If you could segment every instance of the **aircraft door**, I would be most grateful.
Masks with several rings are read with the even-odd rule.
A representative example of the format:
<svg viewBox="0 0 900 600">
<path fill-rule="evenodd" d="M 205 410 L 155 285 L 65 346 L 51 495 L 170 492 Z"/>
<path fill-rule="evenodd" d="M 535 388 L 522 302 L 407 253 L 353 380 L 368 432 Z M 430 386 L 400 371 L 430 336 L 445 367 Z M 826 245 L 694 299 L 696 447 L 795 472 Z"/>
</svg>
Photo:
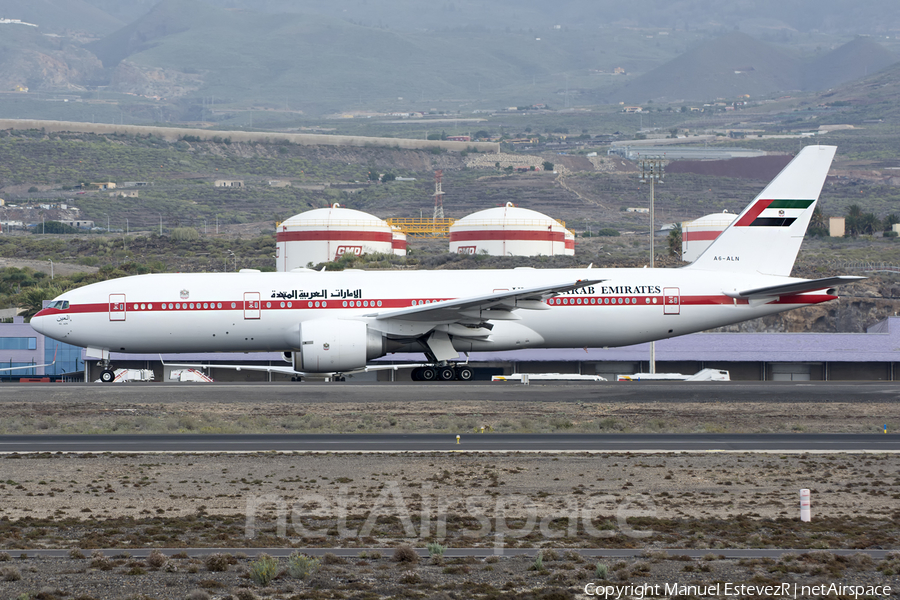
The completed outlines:
<svg viewBox="0 0 900 600">
<path fill-rule="evenodd" d="M 126 318 L 126 298 L 124 294 L 109 294 L 109 321 L 124 321 Z"/>
<path fill-rule="evenodd" d="M 680 288 L 663 288 L 664 310 L 664 314 L 669 315 L 676 315 L 680 314 L 680 308 L 681 304 L 680 297 Z"/>
<path fill-rule="evenodd" d="M 256 292 L 244 292 L 244 316 L 245 320 L 256 319 L 260 319 L 260 293 Z"/>
</svg>

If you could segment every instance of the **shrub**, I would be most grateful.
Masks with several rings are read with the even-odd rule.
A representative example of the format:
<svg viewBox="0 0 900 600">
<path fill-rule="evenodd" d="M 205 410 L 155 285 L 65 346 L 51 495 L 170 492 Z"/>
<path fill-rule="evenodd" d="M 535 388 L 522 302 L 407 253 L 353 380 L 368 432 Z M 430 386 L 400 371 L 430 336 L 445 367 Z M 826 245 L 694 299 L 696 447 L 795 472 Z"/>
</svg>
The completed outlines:
<svg viewBox="0 0 900 600">
<path fill-rule="evenodd" d="M 83 559 L 85 558 L 85 556 L 81 550 L 76 548 L 75 549 L 71 549 L 69 552 L 69 557 L 74 560 Z"/>
<path fill-rule="evenodd" d="M 402 576 L 399 581 L 402 584 L 417 584 L 422 582 L 421 578 L 416 572 L 408 571 Z"/>
<path fill-rule="evenodd" d="M 234 595 L 237 600 L 258 600 L 257 596 L 250 589 L 242 588 L 237 590 Z"/>
<path fill-rule="evenodd" d="M 410 545 L 402 545 L 397 547 L 393 555 L 393 562 L 416 564 L 419 560 L 419 555 Z"/>
<path fill-rule="evenodd" d="M 172 240 L 179 241 L 193 241 L 199 239 L 199 233 L 196 229 L 189 227 L 178 227 L 173 230 L 171 236 Z"/>
<path fill-rule="evenodd" d="M 428 543 L 427 548 L 429 554 L 432 558 L 436 558 L 438 559 L 443 558 L 446 548 L 442 545 L 438 543 Z"/>
<path fill-rule="evenodd" d="M 532 564 L 529 568 L 529 570 L 538 571 L 544 571 L 545 569 L 543 562 L 543 552 L 539 551 L 534 560 Z"/>
<path fill-rule="evenodd" d="M 147 564 L 152 568 L 157 569 L 162 568 L 168 561 L 167 557 L 161 551 L 154 549 L 149 554 L 146 560 Z"/>
<path fill-rule="evenodd" d="M 11 555 L 7 552 L 0 552 L 0 562 L 7 562 L 11 560 Z"/>
<path fill-rule="evenodd" d="M 601 563 L 597 563 L 595 567 L 595 574 L 598 579 L 606 579 L 608 574 L 608 565 Z"/>
<path fill-rule="evenodd" d="M 187 596 L 188 600 L 210 600 L 210 596 L 206 591 L 199 589 L 193 591 Z"/>
<path fill-rule="evenodd" d="M 99 570 L 108 571 L 114 568 L 114 563 L 111 559 L 107 557 L 99 550 L 95 550 L 91 555 L 91 561 L 90 566 Z"/>
<path fill-rule="evenodd" d="M 316 558 L 307 556 L 296 552 L 291 554 L 288 560 L 288 573 L 291 577 L 303 580 L 316 572 L 320 565 L 320 560 Z"/>
<path fill-rule="evenodd" d="M 348 560 L 333 553 L 325 553 L 322 558 L 322 562 L 327 565 L 342 564 L 346 564 Z"/>
<path fill-rule="evenodd" d="M 272 581 L 277 574 L 278 566 L 278 560 L 266 554 L 260 554 L 257 559 L 250 564 L 249 574 L 251 579 L 259 585 L 266 585 Z"/>
<path fill-rule="evenodd" d="M 21 575 L 17 568 L 10 566 L 5 566 L 0 569 L 0 577 L 4 581 L 18 581 L 21 579 Z"/>
<path fill-rule="evenodd" d="M 223 572 L 228 570 L 229 564 L 229 558 L 226 554 L 218 553 L 205 556 L 204 563 L 207 570 L 213 572 Z"/>
</svg>

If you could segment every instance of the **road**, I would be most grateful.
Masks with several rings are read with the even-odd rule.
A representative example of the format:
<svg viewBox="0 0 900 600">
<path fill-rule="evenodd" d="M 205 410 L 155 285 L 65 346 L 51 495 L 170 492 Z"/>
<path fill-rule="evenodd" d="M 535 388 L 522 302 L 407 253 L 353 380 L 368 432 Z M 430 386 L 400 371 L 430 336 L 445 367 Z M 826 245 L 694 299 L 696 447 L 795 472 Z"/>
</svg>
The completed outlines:
<svg viewBox="0 0 900 600">
<path fill-rule="evenodd" d="M 452 434 L 342 434 L 296 435 L 286 434 L 236 435 L 185 434 L 147 435 L 0 435 L 0 453 L 66 452 L 263 452 L 268 451 L 291 452 L 632 452 L 713 452 L 717 451 L 760 452 L 900 452 L 900 435 L 873 434 L 533 434 L 485 434 L 463 433 L 458 444 Z"/>
<path fill-rule="evenodd" d="M 287 403 L 302 403 L 312 400 L 319 403 L 402 401 L 406 402 L 475 400 L 508 401 L 633 403 L 684 402 L 719 403 L 762 402 L 788 403 L 857 402 L 900 402 L 900 384 L 889 382 L 607 382 L 594 383 L 574 382 L 533 383 L 529 386 L 513 383 L 454 382 L 450 383 L 394 383 L 388 382 L 304 383 L 170 383 L 74 384 L 0 383 L 0 402 L 32 403 L 63 402 L 151 403 L 158 404 L 191 402 L 240 403 L 250 399 Z"/>
</svg>

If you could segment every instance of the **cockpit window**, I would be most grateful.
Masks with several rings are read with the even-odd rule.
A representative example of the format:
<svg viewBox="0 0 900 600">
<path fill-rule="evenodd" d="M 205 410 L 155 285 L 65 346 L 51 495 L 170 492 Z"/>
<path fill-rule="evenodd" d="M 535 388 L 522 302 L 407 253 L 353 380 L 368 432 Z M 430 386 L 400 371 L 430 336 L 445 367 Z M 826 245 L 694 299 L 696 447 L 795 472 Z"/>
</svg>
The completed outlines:
<svg viewBox="0 0 900 600">
<path fill-rule="evenodd" d="M 69 301 L 56 300 L 48 304 L 47 308 L 62 310 L 69 309 Z"/>
</svg>

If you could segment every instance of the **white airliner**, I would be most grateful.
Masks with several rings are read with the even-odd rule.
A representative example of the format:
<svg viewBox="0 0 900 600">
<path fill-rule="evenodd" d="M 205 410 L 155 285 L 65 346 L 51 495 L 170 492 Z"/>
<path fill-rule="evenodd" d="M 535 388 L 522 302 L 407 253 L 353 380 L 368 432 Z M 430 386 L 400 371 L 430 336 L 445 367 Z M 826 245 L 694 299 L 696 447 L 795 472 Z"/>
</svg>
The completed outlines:
<svg viewBox="0 0 900 600">
<path fill-rule="evenodd" d="M 34 329 L 54 339 L 88 348 L 88 355 L 100 357 L 104 371 L 100 380 L 111 381 L 109 351 L 129 353 L 232 352 L 281 351 L 292 366 L 268 368 L 298 375 L 316 373 L 339 374 L 365 370 L 369 360 L 394 352 L 424 352 L 430 363 L 413 371 L 413 379 L 470 379 L 473 371 L 463 364 L 453 364 L 461 352 L 523 349 L 622 346 L 687 334 L 835 299 L 834 286 L 862 278 L 837 276 L 814 280 L 793 278 L 789 275 L 836 150 L 833 146 L 806 146 L 692 265 L 675 269 L 606 269 L 600 268 L 374 272 L 355 271 L 317 272 L 304 269 L 280 273 L 156 274 L 128 277 L 90 285 L 64 293 L 31 320 Z"/>
</svg>

